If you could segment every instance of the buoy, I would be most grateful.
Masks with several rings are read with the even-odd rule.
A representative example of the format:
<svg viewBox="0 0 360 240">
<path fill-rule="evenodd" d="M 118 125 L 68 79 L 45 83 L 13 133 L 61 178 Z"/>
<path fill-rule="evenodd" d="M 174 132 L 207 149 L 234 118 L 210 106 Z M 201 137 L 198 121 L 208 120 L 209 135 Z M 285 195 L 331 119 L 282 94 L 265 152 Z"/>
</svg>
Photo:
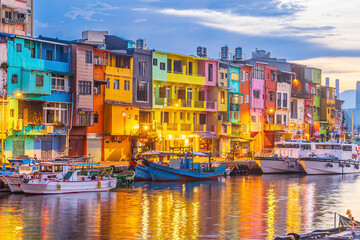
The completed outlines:
<svg viewBox="0 0 360 240">
<path fill-rule="evenodd" d="M 101 188 L 101 181 L 98 181 L 98 188 Z"/>
</svg>

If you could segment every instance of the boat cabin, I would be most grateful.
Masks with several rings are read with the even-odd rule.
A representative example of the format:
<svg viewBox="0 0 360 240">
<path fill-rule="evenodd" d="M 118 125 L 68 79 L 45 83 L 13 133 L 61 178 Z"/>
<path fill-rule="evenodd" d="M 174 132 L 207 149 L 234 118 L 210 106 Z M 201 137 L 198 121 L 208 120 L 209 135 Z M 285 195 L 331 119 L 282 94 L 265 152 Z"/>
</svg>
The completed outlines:
<svg viewBox="0 0 360 240">
<path fill-rule="evenodd" d="M 307 157 L 312 154 L 310 153 L 315 150 L 314 143 L 313 143 L 309 141 L 284 141 L 282 142 L 276 143 L 275 147 L 274 154 L 276 154 L 280 157 L 287 157 L 292 158 Z"/>
</svg>

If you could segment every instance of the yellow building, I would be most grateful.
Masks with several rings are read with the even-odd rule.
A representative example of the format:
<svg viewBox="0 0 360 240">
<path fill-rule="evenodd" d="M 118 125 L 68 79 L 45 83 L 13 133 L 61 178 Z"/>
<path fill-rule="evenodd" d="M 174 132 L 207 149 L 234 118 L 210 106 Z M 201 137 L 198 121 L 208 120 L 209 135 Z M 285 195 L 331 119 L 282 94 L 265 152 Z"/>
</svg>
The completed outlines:
<svg viewBox="0 0 360 240">
<path fill-rule="evenodd" d="M 191 146 L 196 151 L 207 148 L 207 142 L 202 140 L 201 133 L 206 131 L 207 123 L 206 125 L 205 102 L 204 90 L 200 88 L 205 85 L 205 59 L 197 57 L 158 51 L 153 51 L 153 92 L 154 128 L 160 140 L 156 147 L 159 150 L 169 150 L 170 147 L 186 147 Z"/>
<path fill-rule="evenodd" d="M 112 52 L 107 55 L 108 63 L 105 72 L 105 78 L 107 82 L 105 89 L 104 121 L 104 131 L 105 135 L 104 140 L 104 160 L 109 161 L 130 160 L 132 156 L 132 138 L 138 134 L 139 126 L 139 108 L 132 105 L 133 97 L 133 87 L 132 78 L 133 60 L 132 56 Z"/>
<path fill-rule="evenodd" d="M 322 121 L 326 121 L 328 126 L 327 127 L 327 131 L 332 131 L 335 124 L 336 126 L 337 122 L 336 112 L 335 105 L 335 88 L 331 87 L 321 86 L 321 116 L 320 116 Z"/>
</svg>

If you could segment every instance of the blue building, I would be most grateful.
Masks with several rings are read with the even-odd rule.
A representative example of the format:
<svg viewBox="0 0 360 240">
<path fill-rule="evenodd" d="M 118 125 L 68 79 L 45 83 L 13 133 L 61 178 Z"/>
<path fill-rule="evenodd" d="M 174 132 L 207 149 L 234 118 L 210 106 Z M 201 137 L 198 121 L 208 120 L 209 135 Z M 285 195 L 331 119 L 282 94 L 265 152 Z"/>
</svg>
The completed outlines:
<svg viewBox="0 0 360 240">
<path fill-rule="evenodd" d="M 5 142 L 5 154 L 6 158 L 22 155 L 35 156 L 42 159 L 50 159 L 57 156 L 66 149 L 67 145 L 68 128 L 70 112 L 70 82 L 71 78 L 70 67 L 70 53 L 71 49 L 70 44 L 59 41 L 51 41 L 21 36 L 4 34 L 0 33 L 0 39 L 7 44 L 7 89 L 8 95 L 7 120 L 7 138 Z M 10 95 L 16 92 L 22 92 L 22 97 L 18 98 Z"/>
</svg>

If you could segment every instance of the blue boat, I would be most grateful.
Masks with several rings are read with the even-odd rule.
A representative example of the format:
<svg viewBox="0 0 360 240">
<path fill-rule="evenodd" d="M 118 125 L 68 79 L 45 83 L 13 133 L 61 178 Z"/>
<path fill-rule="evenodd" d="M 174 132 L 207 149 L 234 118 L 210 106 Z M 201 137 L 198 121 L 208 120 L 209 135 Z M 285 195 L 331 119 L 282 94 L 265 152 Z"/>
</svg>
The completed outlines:
<svg viewBox="0 0 360 240">
<path fill-rule="evenodd" d="M 140 164 L 137 164 L 135 168 L 135 173 L 134 180 L 139 181 L 150 181 L 152 180 L 149 169 L 147 166 L 144 166 Z"/>
<path fill-rule="evenodd" d="M 189 181 L 208 180 L 217 179 L 219 175 L 224 175 L 226 166 L 213 167 L 211 163 L 211 155 L 205 154 L 206 153 L 185 152 L 184 157 L 184 162 L 183 159 L 170 159 L 169 166 L 163 164 L 162 157 L 159 163 L 150 162 L 148 161 L 144 163 L 147 165 L 150 172 L 151 177 L 153 181 Z M 193 156 L 200 156 L 209 158 L 209 163 L 193 163 Z"/>
</svg>

